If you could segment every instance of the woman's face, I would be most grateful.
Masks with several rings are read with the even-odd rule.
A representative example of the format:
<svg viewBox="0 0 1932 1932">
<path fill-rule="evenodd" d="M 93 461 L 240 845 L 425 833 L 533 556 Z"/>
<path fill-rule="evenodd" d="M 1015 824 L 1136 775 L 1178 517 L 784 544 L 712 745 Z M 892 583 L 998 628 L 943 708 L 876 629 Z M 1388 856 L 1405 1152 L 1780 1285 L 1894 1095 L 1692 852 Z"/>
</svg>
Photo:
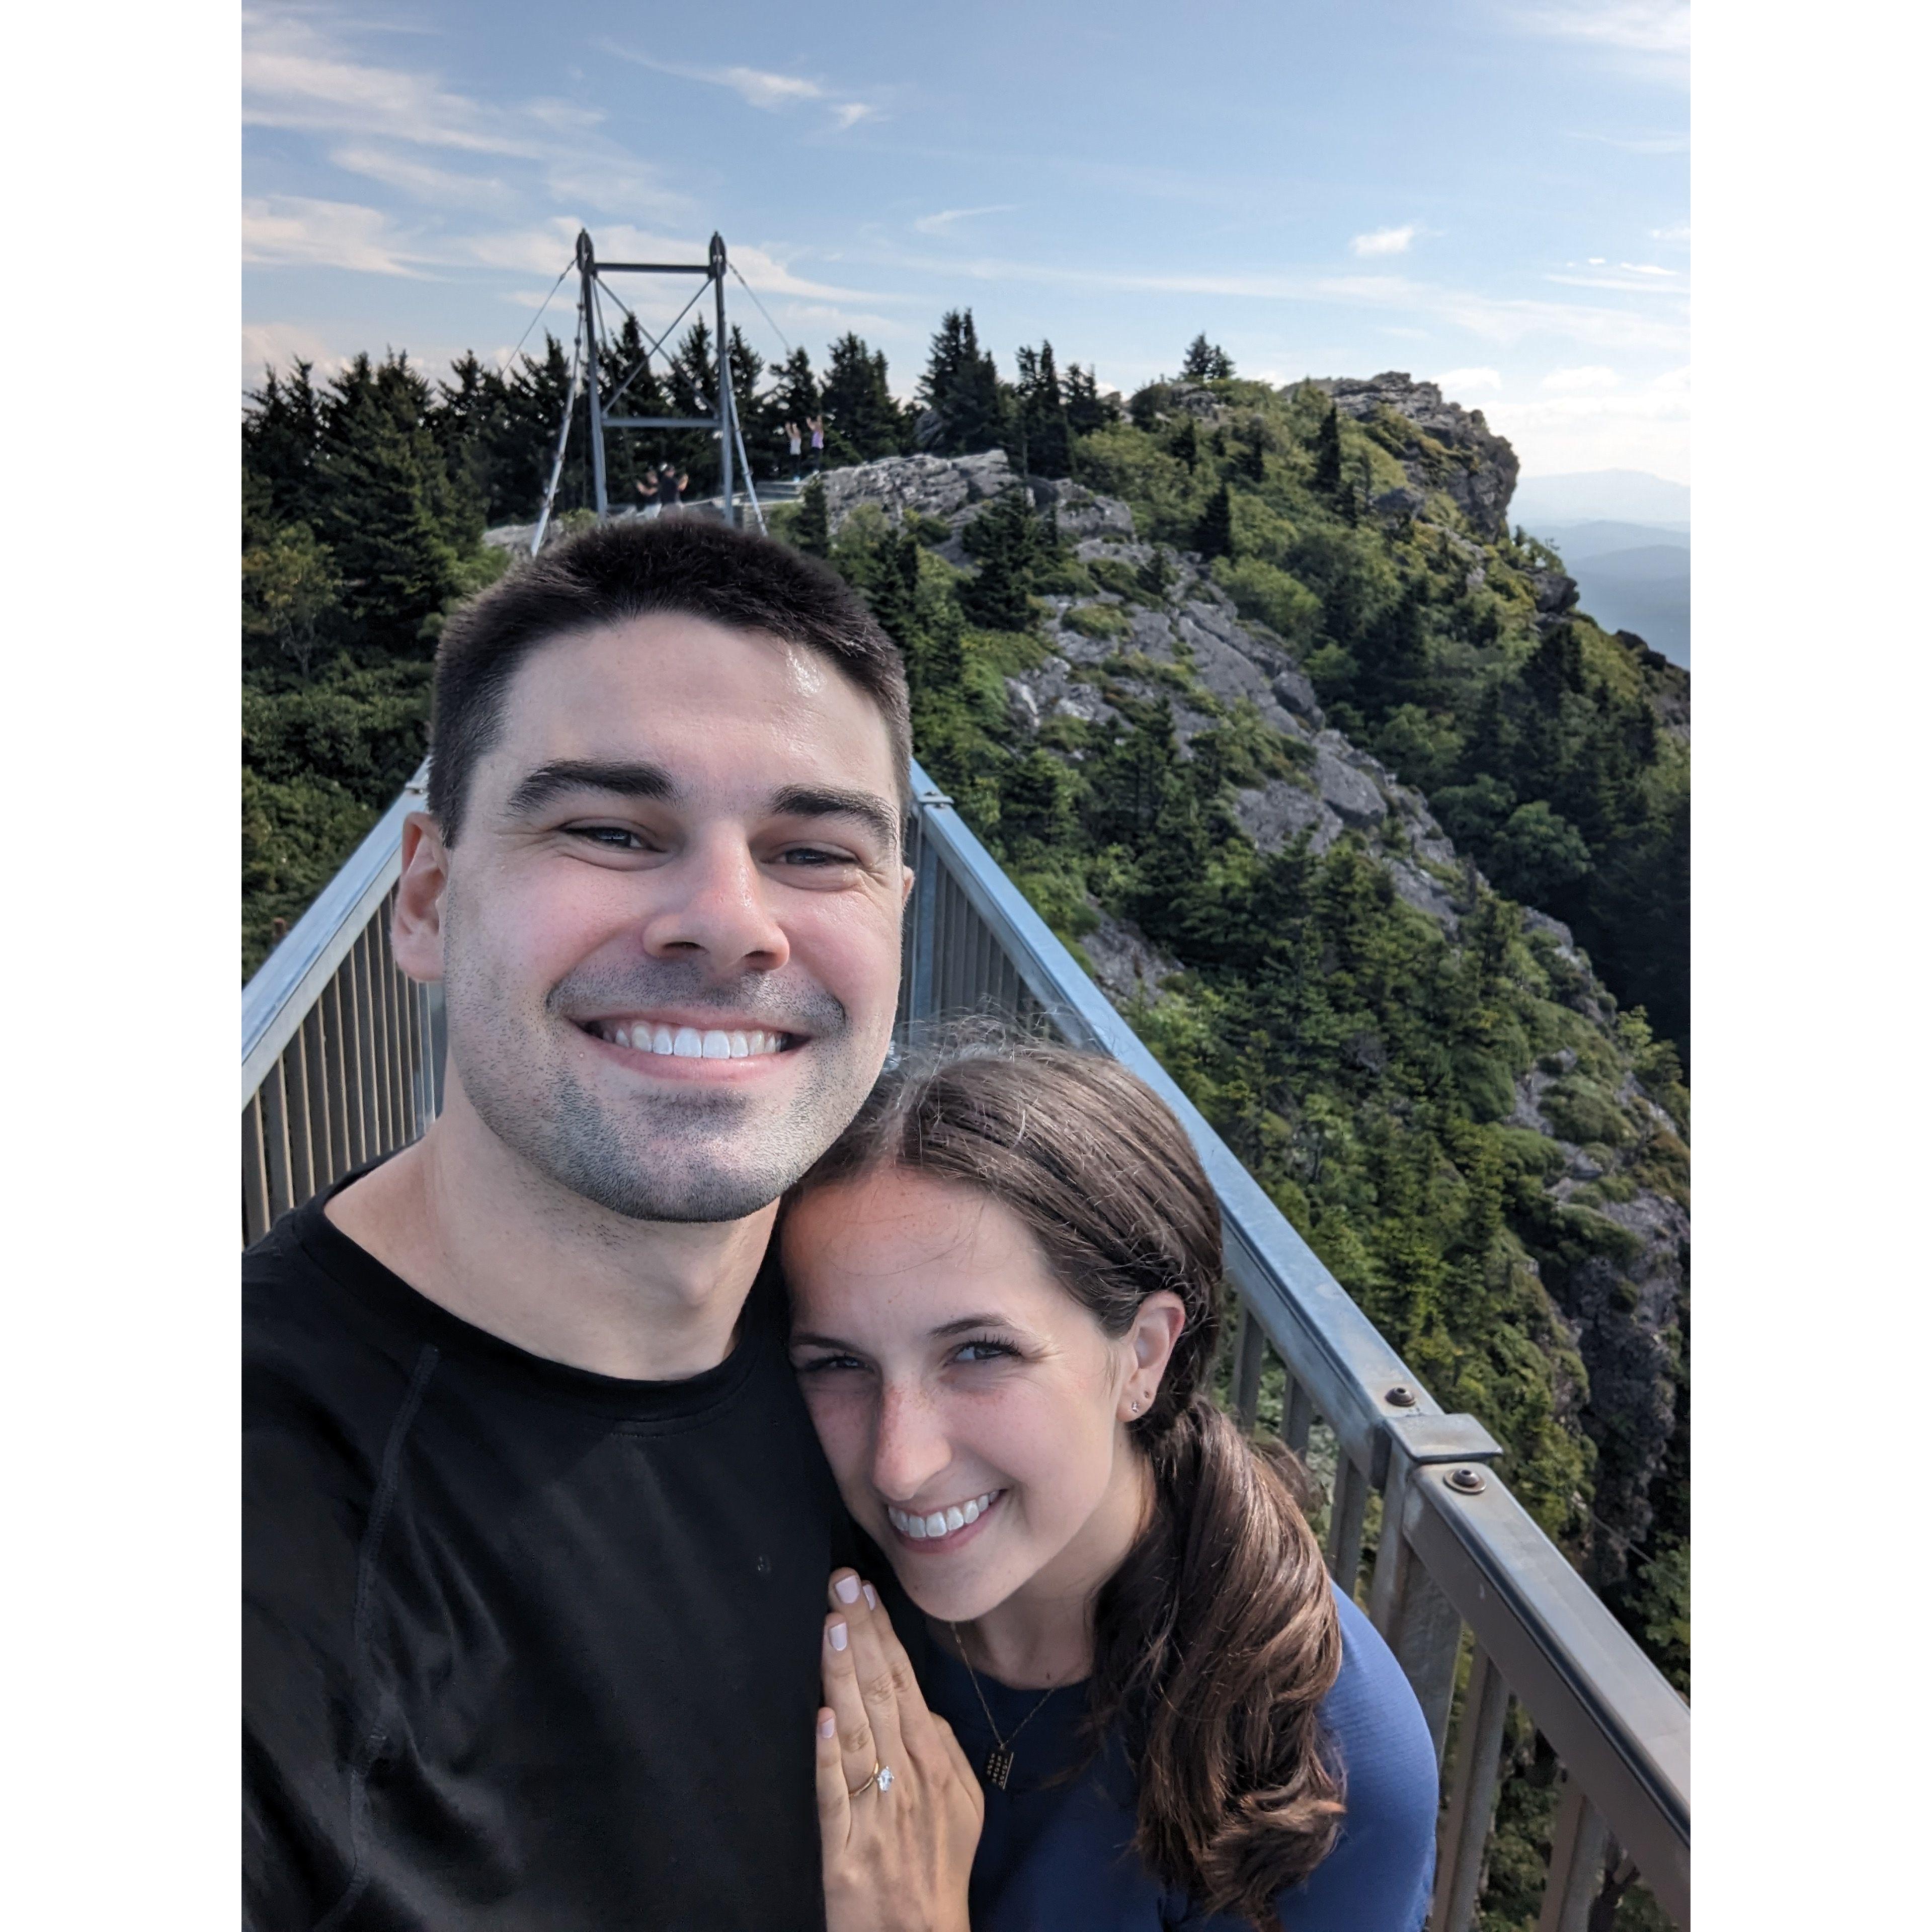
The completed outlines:
<svg viewBox="0 0 1932 1932">
<path fill-rule="evenodd" d="M 850 1514 L 889 1556 L 908 1594 L 929 1616 L 963 1622 L 980 1616 L 1023 1588 L 1088 1589 L 1112 1570 L 1136 1532 L 1145 1495 L 1144 1466 L 1126 1432 L 1136 1405 L 1150 1402 L 1184 1316 L 1180 1298 L 1166 1292 L 1148 1298 L 1127 1335 L 1115 1340 L 1056 1281 L 1031 1234 L 1012 1214 L 976 1192 L 896 1169 L 813 1191 L 785 1218 L 782 1256 L 794 1306 L 793 1356 L 812 1417 Z"/>
</svg>

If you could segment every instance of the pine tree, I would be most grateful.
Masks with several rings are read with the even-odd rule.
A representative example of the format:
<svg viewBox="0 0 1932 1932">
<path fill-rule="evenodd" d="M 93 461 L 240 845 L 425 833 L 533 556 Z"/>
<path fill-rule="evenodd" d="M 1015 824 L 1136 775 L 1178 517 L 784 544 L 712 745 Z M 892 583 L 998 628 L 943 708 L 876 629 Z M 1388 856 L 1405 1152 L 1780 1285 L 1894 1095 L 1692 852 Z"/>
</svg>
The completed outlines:
<svg viewBox="0 0 1932 1932">
<path fill-rule="evenodd" d="M 312 519 L 317 508 L 316 464 L 321 449 L 322 427 L 318 396 L 311 381 L 312 364 L 298 359 L 286 379 L 278 378 L 273 368 L 266 369 L 262 388 L 248 394 L 243 421 L 243 456 L 245 470 L 266 486 L 268 516 L 272 523 L 283 524 Z"/>
<path fill-rule="evenodd" d="M 799 497 L 800 512 L 793 532 L 794 546 L 807 554 L 823 559 L 829 555 L 830 544 L 829 517 L 822 478 L 814 476 Z"/>
<path fill-rule="evenodd" d="M 1339 500 L 1342 494 L 1342 459 L 1338 411 L 1331 402 L 1318 434 L 1314 484 L 1316 490 L 1333 500 Z"/>
<path fill-rule="evenodd" d="M 1016 352 L 1016 411 L 1009 454 L 1016 467 L 1023 472 L 1056 479 L 1072 474 L 1072 444 L 1064 398 L 1051 343 L 1044 341 L 1037 352 L 1024 346 Z"/>
<path fill-rule="evenodd" d="M 1180 371 L 1183 380 L 1201 382 L 1231 379 L 1235 372 L 1232 358 L 1222 348 L 1209 343 L 1204 333 L 1198 334 L 1187 348 Z"/>
<path fill-rule="evenodd" d="M 1169 445 L 1170 452 L 1184 464 L 1191 474 L 1197 467 L 1200 455 L 1198 434 L 1195 419 L 1190 416 L 1183 418 L 1180 428 L 1174 434 Z"/>
<path fill-rule="evenodd" d="M 1004 411 L 1000 381 L 993 357 L 980 348 L 972 311 L 948 310 L 932 342 L 928 366 L 919 386 L 918 400 L 928 414 L 922 430 L 922 446 L 938 454 L 974 454 L 1000 446 Z"/>
<path fill-rule="evenodd" d="M 1196 526 L 1193 547 L 1205 560 L 1233 555 L 1233 538 L 1231 490 L 1224 481 L 1213 495 Z"/>
<path fill-rule="evenodd" d="M 1030 596 L 1034 570 L 1045 548 L 1042 531 L 1025 490 L 1015 487 L 1004 491 L 962 530 L 962 545 L 980 563 L 976 574 L 959 586 L 961 605 L 971 621 L 986 628 L 1021 632 L 1030 628 L 1034 616 Z"/>
<path fill-rule="evenodd" d="M 1076 437 L 1093 434 L 1120 420 L 1120 410 L 1117 399 L 1112 394 L 1102 395 L 1098 388 L 1096 372 L 1076 364 L 1070 364 L 1065 381 L 1066 415 L 1070 430 Z"/>
<path fill-rule="evenodd" d="M 398 354 L 374 368 L 365 353 L 332 382 L 322 404 L 322 448 L 318 464 L 322 499 L 316 532 L 332 551 L 344 584 L 343 604 L 368 645 L 388 656 L 428 655 L 423 627 L 456 590 L 455 562 L 459 550 L 468 548 L 439 448 L 426 422 L 428 387 Z"/>
<path fill-rule="evenodd" d="M 885 355 L 873 352 L 856 333 L 848 332 L 831 345 L 830 366 L 821 384 L 828 447 L 836 460 L 844 463 L 864 462 L 899 453 L 907 438 L 904 416 L 890 392 Z"/>
</svg>

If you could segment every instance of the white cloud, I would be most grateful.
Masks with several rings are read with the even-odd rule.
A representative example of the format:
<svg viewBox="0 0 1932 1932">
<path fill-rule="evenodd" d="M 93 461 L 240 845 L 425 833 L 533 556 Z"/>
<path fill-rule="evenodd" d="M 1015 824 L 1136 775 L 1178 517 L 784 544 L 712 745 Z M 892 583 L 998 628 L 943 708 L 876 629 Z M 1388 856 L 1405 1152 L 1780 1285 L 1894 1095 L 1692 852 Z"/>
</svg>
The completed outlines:
<svg viewBox="0 0 1932 1932">
<path fill-rule="evenodd" d="M 1379 230 L 1355 236 L 1349 243 L 1350 250 L 1358 256 L 1380 256 L 1406 253 L 1418 231 L 1416 225 L 1412 224 Z"/>
<path fill-rule="evenodd" d="M 636 64 L 672 76 L 724 88 L 736 93 L 748 105 L 766 111 L 777 111 L 806 103 L 825 106 L 835 125 L 842 131 L 866 119 L 877 118 L 880 111 L 875 104 L 841 98 L 849 92 L 806 76 L 739 65 L 713 68 L 660 61 L 616 44 L 604 43 L 604 51 Z"/>
<path fill-rule="evenodd" d="M 1689 244 L 1692 238 L 1691 226 L 1687 222 L 1683 224 L 1652 231 L 1652 238 L 1670 243 Z"/>
<path fill-rule="evenodd" d="M 1690 474 L 1691 420 L 1689 370 L 1680 365 L 1639 384 L 1555 392 L 1532 401 L 1486 404 L 1485 415 L 1492 427 L 1512 441 L 1528 473 L 1553 473 L 1604 468 L 1634 468 L 1677 478 Z"/>
<path fill-rule="evenodd" d="M 248 199 L 243 205 L 243 261 L 264 266 L 319 266 L 405 277 L 419 277 L 422 271 L 390 232 L 388 218 L 380 211 L 358 205 L 293 196 L 277 196 Z"/>
<path fill-rule="evenodd" d="M 958 221 L 976 217 L 1012 211 L 1017 205 L 1001 204 L 962 208 L 946 209 L 916 218 L 911 225 L 915 230 L 922 234 L 935 235 L 945 232 Z"/>
<path fill-rule="evenodd" d="M 1480 390 L 1501 390 L 1504 381 L 1498 370 L 1487 367 L 1454 368 L 1428 379 L 1436 382 L 1448 399 L 1454 400 L 1463 394 Z"/>
<path fill-rule="evenodd" d="M 706 79 L 736 91 L 749 105 L 772 109 L 796 100 L 814 100 L 824 98 L 825 90 L 818 84 L 805 78 L 760 70 L 743 67 L 734 67 L 710 73 L 689 73 L 689 77 Z"/>
<path fill-rule="evenodd" d="M 1552 370 L 1541 379 L 1540 386 L 1546 390 L 1560 392 L 1573 392 L 1602 390 L 1616 387 L 1619 379 L 1616 370 L 1604 365 L 1584 365 Z"/>
<path fill-rule="evenodd" d="M 501 178 L 464 174 L 423 163 L 388 150 L 365 146 L 346 146 L 332 150 L 328 159 L 336 166 L 400 190 L 436 207 L 502 208 L 508 192 Z"/>
<path fill-rule="evenodd" d="M 1517 12 L 1518 23 L 1534 32 L 1586 41 L 1626 51 L 1656 54 L 1688 54 L 1690 35 L 1690 8 L 1688 0 L 1564 0 L 1564 4 L 1543 5 Z"/>
<path fill-rule="evenodd" d="M 1618 265 L 1622 269 L 1630 272 L 1654 276 L 1667 277 L 1674 274 L 1676 272 L 1667 268 L 1652 264 L 1640 264 L 1623 262 Z"/>
<path fill-rule="evenodd" d="M 313 328 L 302 324 L 274 322 L 246 324 L 242 332 L 242 365 L 244 388 L 250 390 L 260 386 L 265 368 L 272 368 L 279 374 L 288 374 L 298 360 L 312 364 L 316 380 L 324 379 L 345 364 L 348 358 Z"/>
</svg>

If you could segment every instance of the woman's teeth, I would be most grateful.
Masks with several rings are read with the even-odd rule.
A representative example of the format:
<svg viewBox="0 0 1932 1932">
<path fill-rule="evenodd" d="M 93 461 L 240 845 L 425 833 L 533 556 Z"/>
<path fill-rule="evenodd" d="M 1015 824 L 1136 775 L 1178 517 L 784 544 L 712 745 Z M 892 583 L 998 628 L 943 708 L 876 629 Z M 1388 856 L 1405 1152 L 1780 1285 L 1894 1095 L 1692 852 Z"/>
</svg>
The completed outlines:
<svg viewBox="0 0 1932 1932">
<path fill-rule="evenodd" d="M 960 1504 L 925 1515 L 912 1514 L 888 1505 L 886 1513 L 893 1528 L 913 1540 L 939 1538 L 956 1532 L 976 1521 L 1004 1492 L 997 1490 Z"/>
<path fill-rule="evenodd" d="M 734 1059 L 775 1054 L 782 1051 L 789 1036 L 780 1031 L 700 1030 L 688 1025 L 676 1027 L 642 1024 L 630 1026 L 594 1022 L 590 1029 L 598 1037 L 633 1051 L 661 1055 L 710 1059 Z"/>
</svg>

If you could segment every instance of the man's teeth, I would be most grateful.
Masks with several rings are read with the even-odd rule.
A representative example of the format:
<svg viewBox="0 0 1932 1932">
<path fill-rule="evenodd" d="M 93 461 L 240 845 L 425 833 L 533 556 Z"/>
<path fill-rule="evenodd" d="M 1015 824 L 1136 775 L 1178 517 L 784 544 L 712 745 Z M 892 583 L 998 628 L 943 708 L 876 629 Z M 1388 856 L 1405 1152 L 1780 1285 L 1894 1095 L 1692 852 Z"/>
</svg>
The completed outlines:
<svg viewBox="0 0 1932 1932">
<path fill-rule="evenodd" d="M 645 1024 L 628 1026 L 598 1023 L 594 1029 L 600 1036 L 632 1050 L 660 1055 L 710 1059 L 736 1059 L 777 1053 L 782 1050 L 788 1035 L 778 1031 L 706 1030 L 703 1031 L 688 1025 L 675 1028 Z"/>
<path fill-rule="evenodd" d="M 888 1505 L 887 1515 L 894 1528 L 914 1540 L 938 1538 L 958 1531 L 976 1520 L 1004 1492 L 995 1490 L 963 1503 L 925 1515 L 912 1514 Z"/>
</svg>

